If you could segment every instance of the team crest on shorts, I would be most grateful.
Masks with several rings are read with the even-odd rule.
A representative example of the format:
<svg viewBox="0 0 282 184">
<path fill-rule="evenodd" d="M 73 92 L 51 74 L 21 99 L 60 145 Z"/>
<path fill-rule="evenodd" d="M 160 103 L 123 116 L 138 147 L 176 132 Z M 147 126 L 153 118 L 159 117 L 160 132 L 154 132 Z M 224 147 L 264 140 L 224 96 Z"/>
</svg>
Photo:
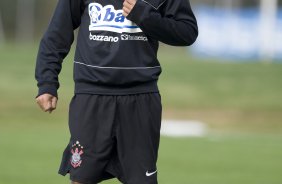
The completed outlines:
<svg viewBox="0 0 282 184">
<path fill-rule="evenodd" d="M 71 150 L 72 156 L 70 162 L 71 160 L 71 165 L 75 168 L 80 167 L 82 162 L 81 156 L 84 152 L 83 151 L 83 147 L 84 146 L 80 145 L 79 141 L 76 141 L 76 143 L 72 145 L 72 149 Z"/>
</svg>

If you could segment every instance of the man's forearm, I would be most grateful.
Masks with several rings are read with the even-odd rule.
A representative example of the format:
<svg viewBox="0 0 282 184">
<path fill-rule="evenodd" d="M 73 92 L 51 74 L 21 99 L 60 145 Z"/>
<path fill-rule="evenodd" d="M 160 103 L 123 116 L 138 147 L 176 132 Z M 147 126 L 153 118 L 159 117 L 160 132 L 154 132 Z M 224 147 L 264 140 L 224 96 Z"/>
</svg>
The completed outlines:
<svg viewBox="0 0 282 184">
<path fill-rule="evenodd" d="M 69 52 L 74 39 L 74 34 L 73 32 L 80 24 L 81 15 L 80 10 L 80 1 L 74 0 L 59 0 L 58 4 L 55 11 L 52 19 L 46 32 L 41 41 L 36 62 L 35 77 L 38 82 L 37 85 L 39 89 L 37 96 L 47 93 L 57 97 L 57 90 L 59 86 L 58 76 L 61 70 L 63 60 Z"/>
<path fill-rule="evenodd" d="M 163 42 L 170 45 L 183 46 L 190 45 L 194 43 L 198 35 L 198 29 L 197 22 L 193 13 L 187 0 L 180 0 L 173 3 L 168 3 L 161 6 L 167 6 L 164 11 L 164 15 L 161 14 L 160 10 L 143 1 L 137 1 L 133 8 L 127 16 L 128 19 L 136 23 L 144 32 L 144 33 L 153 38 Z M 130 1 L 134 1 L 136 0 L 127 0 Z"/>
</svg>

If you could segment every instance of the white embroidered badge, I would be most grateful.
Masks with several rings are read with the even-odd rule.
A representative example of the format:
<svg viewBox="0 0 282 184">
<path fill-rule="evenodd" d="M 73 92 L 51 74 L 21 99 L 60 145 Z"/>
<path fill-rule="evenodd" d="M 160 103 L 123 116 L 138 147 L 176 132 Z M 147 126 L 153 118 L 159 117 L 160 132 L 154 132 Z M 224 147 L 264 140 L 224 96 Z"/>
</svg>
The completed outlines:
<svg viewBox="0 0 282 184">
<path fill-rule="evenodd" d="M 70 162 L 71 160 L 71 165 L 75 168 L 80 167 L 82 162 L 81 156 L 83 153 L 83 146 L 80 145 L 79 141 L 76 142 L 76 143 L 72 145 L 72 149 L 71 150 L 72 156 Z"/>
</svg>

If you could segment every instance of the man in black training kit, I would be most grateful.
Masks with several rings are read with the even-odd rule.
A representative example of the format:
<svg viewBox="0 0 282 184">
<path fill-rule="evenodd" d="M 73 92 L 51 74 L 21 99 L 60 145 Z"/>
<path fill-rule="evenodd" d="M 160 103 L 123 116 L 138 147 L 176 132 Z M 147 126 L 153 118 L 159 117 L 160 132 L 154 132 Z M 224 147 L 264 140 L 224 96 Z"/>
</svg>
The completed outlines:
<svg viewBox="0 0 282 184">
<path fill-rule="evenodd" d="M 75 94 L 70 103 L 69 116 L 69 125 L 71 137 L 69 143 L 64 151 L 59 173 L 63 175 L 70 173 L 70 178 L 73 184 L 95 184 L 107 179 L 117 177 L 123 184 L 157 184 L 157 169 L 156 165 L 159 145 L 161 120 L 161 99 L 157 85 L 158 78 L 161 72 L 161 68 L 157 57 L 158 41 L 175 46 L 188 46 L 194 43 L 198 34 L 197 23 L 188 0 L 59 0 L 57 7 L 49 27 L 40 44 L 36 67 L 36 78 L 38 82 L 39 92 L 36 100 L 44 112 L 51 112 L 56 108 L 57 98 L 57 91 L 59 87 L 58 76 L 61 70 L 63 60 L 69 52 L 74 39 L 74 30 L 79 27 L 74 63 Z"/>
</svg>

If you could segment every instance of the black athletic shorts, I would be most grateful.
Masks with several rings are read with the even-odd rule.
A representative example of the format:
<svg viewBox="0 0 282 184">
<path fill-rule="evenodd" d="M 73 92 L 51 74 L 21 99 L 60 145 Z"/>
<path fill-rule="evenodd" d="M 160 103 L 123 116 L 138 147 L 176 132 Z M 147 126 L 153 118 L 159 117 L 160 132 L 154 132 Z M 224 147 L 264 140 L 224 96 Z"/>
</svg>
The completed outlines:
<svg viewBox="0 0 282 184">
<path fill-rule="evenodd" d="M 147 93 L 139 94 L 118 96 L 83 94 L 76 94 L 71 100 L 69 114 L 69 125 L 71 136 L 70 141 L 64 152 L 59 172 L 62 176 L 70 173 L 70 180 L 86 184 L 96 184 L 104 180 L 117 177 L 123 184 L 157 184 L 157 169 L 156 165 L 158 153 L 160 134 L 162 105 L 161 107 L 161 98 L 159 93 Z"/>
</svg>

